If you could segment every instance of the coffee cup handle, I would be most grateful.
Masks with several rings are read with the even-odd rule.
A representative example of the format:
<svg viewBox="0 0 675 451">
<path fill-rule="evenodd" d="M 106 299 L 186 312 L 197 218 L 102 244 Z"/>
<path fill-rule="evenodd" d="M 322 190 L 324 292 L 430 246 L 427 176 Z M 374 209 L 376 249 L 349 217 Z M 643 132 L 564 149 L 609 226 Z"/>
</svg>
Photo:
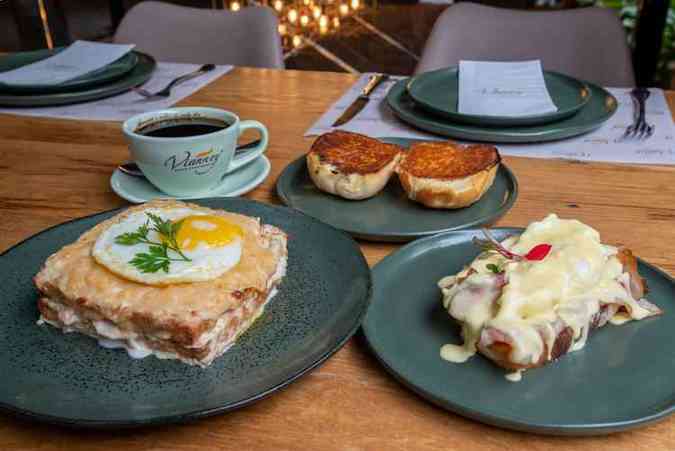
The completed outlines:
<svg viewBox="0 0 675 451">
<path fill-rule="evenodd" d="M 240 122 L 239 131 L 239 136 L 247 129 L 254 129 L 258 130 L 261 136 L 259 144 L 252 148 L 234 155 L 227 172 L 229 173 L 235 170 L 257 158 L 265 152 L 268 144 L 268 132 L 266 127 L 260 122 L 252 120 L 245 120 Z"/>
</svg>

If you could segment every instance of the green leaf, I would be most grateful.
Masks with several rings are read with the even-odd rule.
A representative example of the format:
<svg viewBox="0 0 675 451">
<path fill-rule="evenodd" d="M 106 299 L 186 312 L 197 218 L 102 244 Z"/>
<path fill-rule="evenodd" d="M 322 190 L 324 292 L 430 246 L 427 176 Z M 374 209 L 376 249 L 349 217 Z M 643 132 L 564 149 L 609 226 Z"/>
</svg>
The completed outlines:
<svg viewBox="0 0 675 451">
<path fill-rule="evenodd" d="M 150 219 L 152 221 L 154 230 L 165 238 L 165 239 L 170 240 L 174 236 L 173 231 L 173 225 L 170 220 L 165 221 L 160 217 L 152 213 L 146 212 L 146 214 Z"/>
<path fill-rule="evenodd" d="M 171 261 L 191 261 L 180 250 L 176 240 L 176 236 L 181 226 L 183 221 L 171 222 L 151 213 L 145 212 L 149 219 L 145 224 L 141 226 L 134 232 L 125 233 L 115 237 L 115 243 L 123 245 L 132 245 L 142 243 L 149 244 L 148 252 L 137 253 L 129 263 L 138 269 L 141 273 L 154 273 L 162 270 L 166 273 L 168 273 Z M 151 229 L 160 234 L 162 241 L 158 242 L 151 241 L 147 238 Z M 169 249 L 182 257 L 179 259 L 171 258 L 168 253 Z M 152 222 L 152 229 L 149 227 Z"/>
<path fill-rule="evenodd" d="M 491 263 L 486 265 L 486 268 L 490 271 L 496 274 L 499 274 L 503 272 L 503 269 L 498 266 L 494 264 Z"/>
<path fill-rule="evenodd" d="M 147 236 L 149 232 L 148 224 L 147 222 L 138 228 L 136 232 L 129 232 L 119 235 L 115 239 L 115 243 L 122 245 L 133 245 L 141 243 L 147 241 Z"/>
<path fill-rule="evenodd" d="M 139 236 L 135 231 L 134 233 L 128 232 L 115 237 L 115 243 L 122 245 L 133 245 L 137 244 L 141 242 Z"/>
</svg>

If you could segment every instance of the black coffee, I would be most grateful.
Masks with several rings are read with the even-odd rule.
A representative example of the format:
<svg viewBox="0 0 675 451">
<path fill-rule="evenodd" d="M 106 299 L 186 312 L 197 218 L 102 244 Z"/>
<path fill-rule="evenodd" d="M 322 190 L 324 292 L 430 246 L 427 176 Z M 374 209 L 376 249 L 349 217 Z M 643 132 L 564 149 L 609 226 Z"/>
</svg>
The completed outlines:
<svg viewBox="0 0 675 451">
<path fill-rule="evenodd" d="M 152 137 L 170 138 L 195 136 L 207 134 L 219 131 L 227 128 L 230 124 L 223 121 L 212 119 L 192 119 L 190 120 L 180 120 L 160 121 L 142 125 L 135 132 L 142 135 Z"/>
</svg>

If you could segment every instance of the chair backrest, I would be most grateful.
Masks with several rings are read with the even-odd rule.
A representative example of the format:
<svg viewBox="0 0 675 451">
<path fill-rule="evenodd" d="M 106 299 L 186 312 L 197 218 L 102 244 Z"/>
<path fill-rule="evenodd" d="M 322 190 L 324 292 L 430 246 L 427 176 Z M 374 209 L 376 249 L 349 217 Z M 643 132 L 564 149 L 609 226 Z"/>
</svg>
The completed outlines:
<svg viewBox="0 0 675 451">
<path fill-rule="evenodd" d="M 272 9 L 265 7 L 248 7 L 236 12 L 186 7 L 152 1 L 144 1 L 131 8 L 121 22 L 114 36 L 114 41 L 120 43 L 134 43 L 139 50 L 149 53 L 157 60 L 171 62 L 229 64 L 240 66 L 284 68 L 281 43 L 277 28 L 278 20 Z"/>
<path fill-rule="evenodd" d="M 541 59 L 544 69 L 556 71 L 605 86 L 630 87 L 636 85 L 625 33 L 617 15 L 610 9 L 593 7 L 554 11 L 524 11 L 490 7 L 472 3 L 462 2 L 449 7 L 438 18 L 426 43 L 421 59 L 416 68 L 416 73 L 457 65 L 460 60 L 478 60 L 513 61 L 531 59 Z"/>
</svg>

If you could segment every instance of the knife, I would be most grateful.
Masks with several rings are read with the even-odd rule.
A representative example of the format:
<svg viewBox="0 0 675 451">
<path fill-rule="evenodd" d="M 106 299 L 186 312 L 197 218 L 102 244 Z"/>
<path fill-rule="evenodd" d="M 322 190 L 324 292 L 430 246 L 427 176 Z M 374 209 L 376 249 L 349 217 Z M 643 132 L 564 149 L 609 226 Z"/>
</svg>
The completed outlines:
<svg viewBox="0 0 675 451">
<path fill-rule="evenodd" d="M 346 123 L 355 117 L 366 105 L 370 99 L 370 95 L 380 83 L 387 80 L 389 76 L 385 74 L 375 74 L 370 77 L 368 82 L 362 90 L 360 95 L 358 97 L 342 114 L 332 125 L 334 127 L 340 126 Z"/>
</svg>

